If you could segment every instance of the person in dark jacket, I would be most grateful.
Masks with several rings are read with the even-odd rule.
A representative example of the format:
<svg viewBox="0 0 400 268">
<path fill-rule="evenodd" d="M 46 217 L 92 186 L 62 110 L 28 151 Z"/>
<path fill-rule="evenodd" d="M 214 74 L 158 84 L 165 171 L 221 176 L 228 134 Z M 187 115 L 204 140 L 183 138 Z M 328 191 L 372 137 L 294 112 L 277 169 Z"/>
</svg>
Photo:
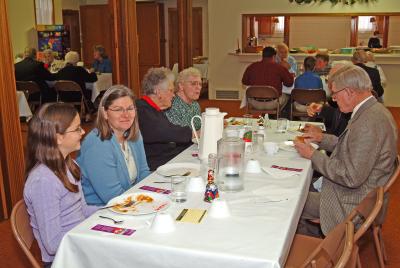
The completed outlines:
<svg viewBox="0 0 400 268">
<path fill-rule="evenodd" d="M 142 98 L 136 101 L 136 104 L 138 112 L 139 126 L 143 138 L 147 161 L 151 171 L 155 170 L 160 166 L 166 163 L 192 144 L 192 131 L 190 127 L 184 127 L 171 123 L 166 116 L 163 111 L 171 107 L 172 99 L 174 96 L 174 75 L 168 68 L 150 68 L 144 77 L 142 83 L 142 88 L 143 94 Z"/>
<path fill-rule="evenodd" d="M 373 90 L 377 93 L 378 99 L 378 101 L 382 102 L 382 98 L 381 98 L 384 92 L 384 90 L 381 83 L 381 80 L 379 72 L 377 69 L 366 66 L 364 63 L 367 62 L 367 56 L 364 50 L 359 50 L 353 53 L 352 62 L 366 71 L 371 81 L 373 88 Z"/>
<path fill-rule="evenodd" d="M 57 80 L 66 80 L 73 81 L 80 85 L 84 96 L 85 101 L 85 105 L 87 106 L 89 113 L 94 112 L 94 107 L 91 98 L 92 92 L 86 88 L 85 82 L 97 82 L 97 75 L 93 72 L 89 73 L 86 69 L 80 66 L 77 66 L 77 62 L 79 61 L 79 54 L 74 51 L 69 51 L 65 56 L 65 67 L 63 68 L 56 74 Z M 68 94 L 68 96 L 64 96 L 69 99 L 78 97 Z M 76 93 L 74 92 L 67 92 L 70 93 Z"/>
<path fill-rule="evenodd" d="M 56 94 L 54 90 L 49 87 L 46 81 L 52 81 L 56 78 L 45 68 L 43 63 L 36 60 L 36 48 L 26 48 L 24 54 L 24 59 L 21 61 L 15 64 L 15 77 L 16 81 L 32 81 L 36 82 L 40 89 L 42 97 L 42 102 L 51 102 L 56 100 Z M 35 100 L 39 98 L 39 95 L 31 95 L 29 100 Z"/>
</svg>

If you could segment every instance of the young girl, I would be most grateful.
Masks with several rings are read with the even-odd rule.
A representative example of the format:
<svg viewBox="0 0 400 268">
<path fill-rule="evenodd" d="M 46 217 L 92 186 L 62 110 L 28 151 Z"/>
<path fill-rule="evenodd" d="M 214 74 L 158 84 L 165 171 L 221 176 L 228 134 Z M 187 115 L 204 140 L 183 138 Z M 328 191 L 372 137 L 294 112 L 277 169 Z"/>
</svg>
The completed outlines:
<svg viewBox="0 0 400 268">
<path fill-rule="evenodd" d="M 80 141 L 84 132 L 80 125 L 80 117 L 74 107 L 64 103 L 49 103 L 42 106 L 29 123 L 26 159 L 26 171 L 27 179 L 24 190 L 24 198 L 30 218 L 30 223 L 35 237 L 38 242 L 45 267 L 50 267 L 62 238 L 66 233 L 93 213 L 97 207 L 87 205 L 82 193 L 80 179 L 80 170 L 75 161 L 71 158 L 70 153 L 80 149 Z"/>
</svg>

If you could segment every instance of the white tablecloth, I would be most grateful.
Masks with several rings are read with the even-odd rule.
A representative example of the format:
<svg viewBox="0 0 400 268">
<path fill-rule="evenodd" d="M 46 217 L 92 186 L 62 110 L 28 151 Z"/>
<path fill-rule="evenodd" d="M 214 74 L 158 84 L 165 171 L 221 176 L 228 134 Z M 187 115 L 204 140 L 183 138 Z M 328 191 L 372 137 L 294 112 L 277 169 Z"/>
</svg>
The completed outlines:
<svg viewBox="0 0 400 268">
<path fill-rule="evenodd" d="M 28 118 L 28 119 L 32 117 L 32 113 L 26 98 L 24 93 L 21 91 L 16 91 L 17 101 L 18 102 L 19 114 L 20 117 L 24 117 Z"/>
<path fill-rule="evenodd" d="M 177 230 L 168 234 L 156 234 L 151 232 L 148 225 L 155 215 L 141 216 L 121 216 L 105 210 L 99 211 L 73 229 L 64 236 L 52 267 L 72 267 L 77 268 L 98 267 L 139 267 L 144 268 L 169 267 L 192 268 L 217 267 L 276 268 L 283 267 L 306 199 L 312 174 L 311 161 L 302 158 L 295 152 L 280 151 L 274 156 L 268 156 L 261 150 L 249 156 L 260 160 L 262 166 L 278 165 L 304 169 L 298 176 L 277 179 L 265 174 L 245 174 L 245 190 L 238 193 L 220 193 L 221 197 L 227 199 L 233 216 L 226 219 L 213 219 L 206 216 L 200 224 L 182 223 L 177 222 Z M 98 215 L 105 215 L 124 220 L 123 224 L 119 226 L 138 230 L 132 235 L 128 237 L 89 230 L 97 224 L 112 225 L 109 220 L 100 219 Z M 187 203 L 170 205 L 167 211 L 175 217 L 185 208 L 209 208 L 210 204 L 203 201 L 203 194 L 190 194 Z M 163 179 L 160 175 L 154 173 L 127 192 L 132 192 L 142 185 L 169 188 L 169 184 L 155 184 L 151 181 Z M 196 146 L 192 146 L 172 160 L 172 162 L 191 162 L 200 164 L 199 160 L 191 155 Z M 292 138 L 295 134 L 277 134 L 270 128 L 266 135 L 266 141 L 281 141 Z M 289 199 L 281 202 L 254 203 L 254 198 L 267 198 L 273 200 Z M 298 127 L 298 122 L 291 125 Z"/>
</svg>

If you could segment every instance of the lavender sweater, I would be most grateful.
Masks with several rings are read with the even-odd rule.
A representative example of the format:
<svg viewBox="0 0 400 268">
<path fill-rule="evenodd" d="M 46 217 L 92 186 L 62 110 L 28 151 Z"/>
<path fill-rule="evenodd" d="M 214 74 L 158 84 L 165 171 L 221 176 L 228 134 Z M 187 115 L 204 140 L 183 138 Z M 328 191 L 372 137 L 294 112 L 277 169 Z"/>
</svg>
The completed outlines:
<svg viewBox="0 0 400 268">
<path fill-rule="evenodd" d="M 42 164 L 34 168 L 30 173 L 27 179 L 24 189 L 24 198 L 30 218 L 30 224 L 33 230 L 34 235 L 38 243 L 41 250 L 42 260 L 45 262 L 52 262 L 55 256 L 58 247 L 64 234 L 66 233 L 93 213 L 99 208 L 87 205 L 83 196 L 80 182 L 76 183 L 72 175 L 68 170 L 68 176 L 71 182 L 78 185 L 79 189 L 79 193 L 74 193 L 67 190 L 56 175 L 46 166 Z"/>
</svg>

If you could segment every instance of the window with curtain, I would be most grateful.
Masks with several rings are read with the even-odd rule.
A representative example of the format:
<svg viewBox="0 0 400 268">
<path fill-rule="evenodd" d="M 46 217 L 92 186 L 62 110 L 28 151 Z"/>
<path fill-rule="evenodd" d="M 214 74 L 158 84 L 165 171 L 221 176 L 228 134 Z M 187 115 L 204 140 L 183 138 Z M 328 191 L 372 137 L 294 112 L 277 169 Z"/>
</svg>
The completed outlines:
<svg viewBox="0 0 400 268">
<path fill-rule="evenodd" d="M 284 16 L 280 16 L 275 18 L 279 19 L 278 20 L 278 21 L 275 26 L 275 32 L 283 32 L 284 30 Z"/>
<path fill-rule="evenodd" d="M 50 25 L 54 24 L 53 17 L 53 0 L 35 0 L 35 8 L 36 20 L 36 24 L 43 24 Z"/>
<path fill-rule="evenodd" d="M 374 16 L 359 16 L 358 19 L 358 31 L 361 32 L 370 32 L 375 30 L 375 27 L 376 21 Z"/>
</svg>

